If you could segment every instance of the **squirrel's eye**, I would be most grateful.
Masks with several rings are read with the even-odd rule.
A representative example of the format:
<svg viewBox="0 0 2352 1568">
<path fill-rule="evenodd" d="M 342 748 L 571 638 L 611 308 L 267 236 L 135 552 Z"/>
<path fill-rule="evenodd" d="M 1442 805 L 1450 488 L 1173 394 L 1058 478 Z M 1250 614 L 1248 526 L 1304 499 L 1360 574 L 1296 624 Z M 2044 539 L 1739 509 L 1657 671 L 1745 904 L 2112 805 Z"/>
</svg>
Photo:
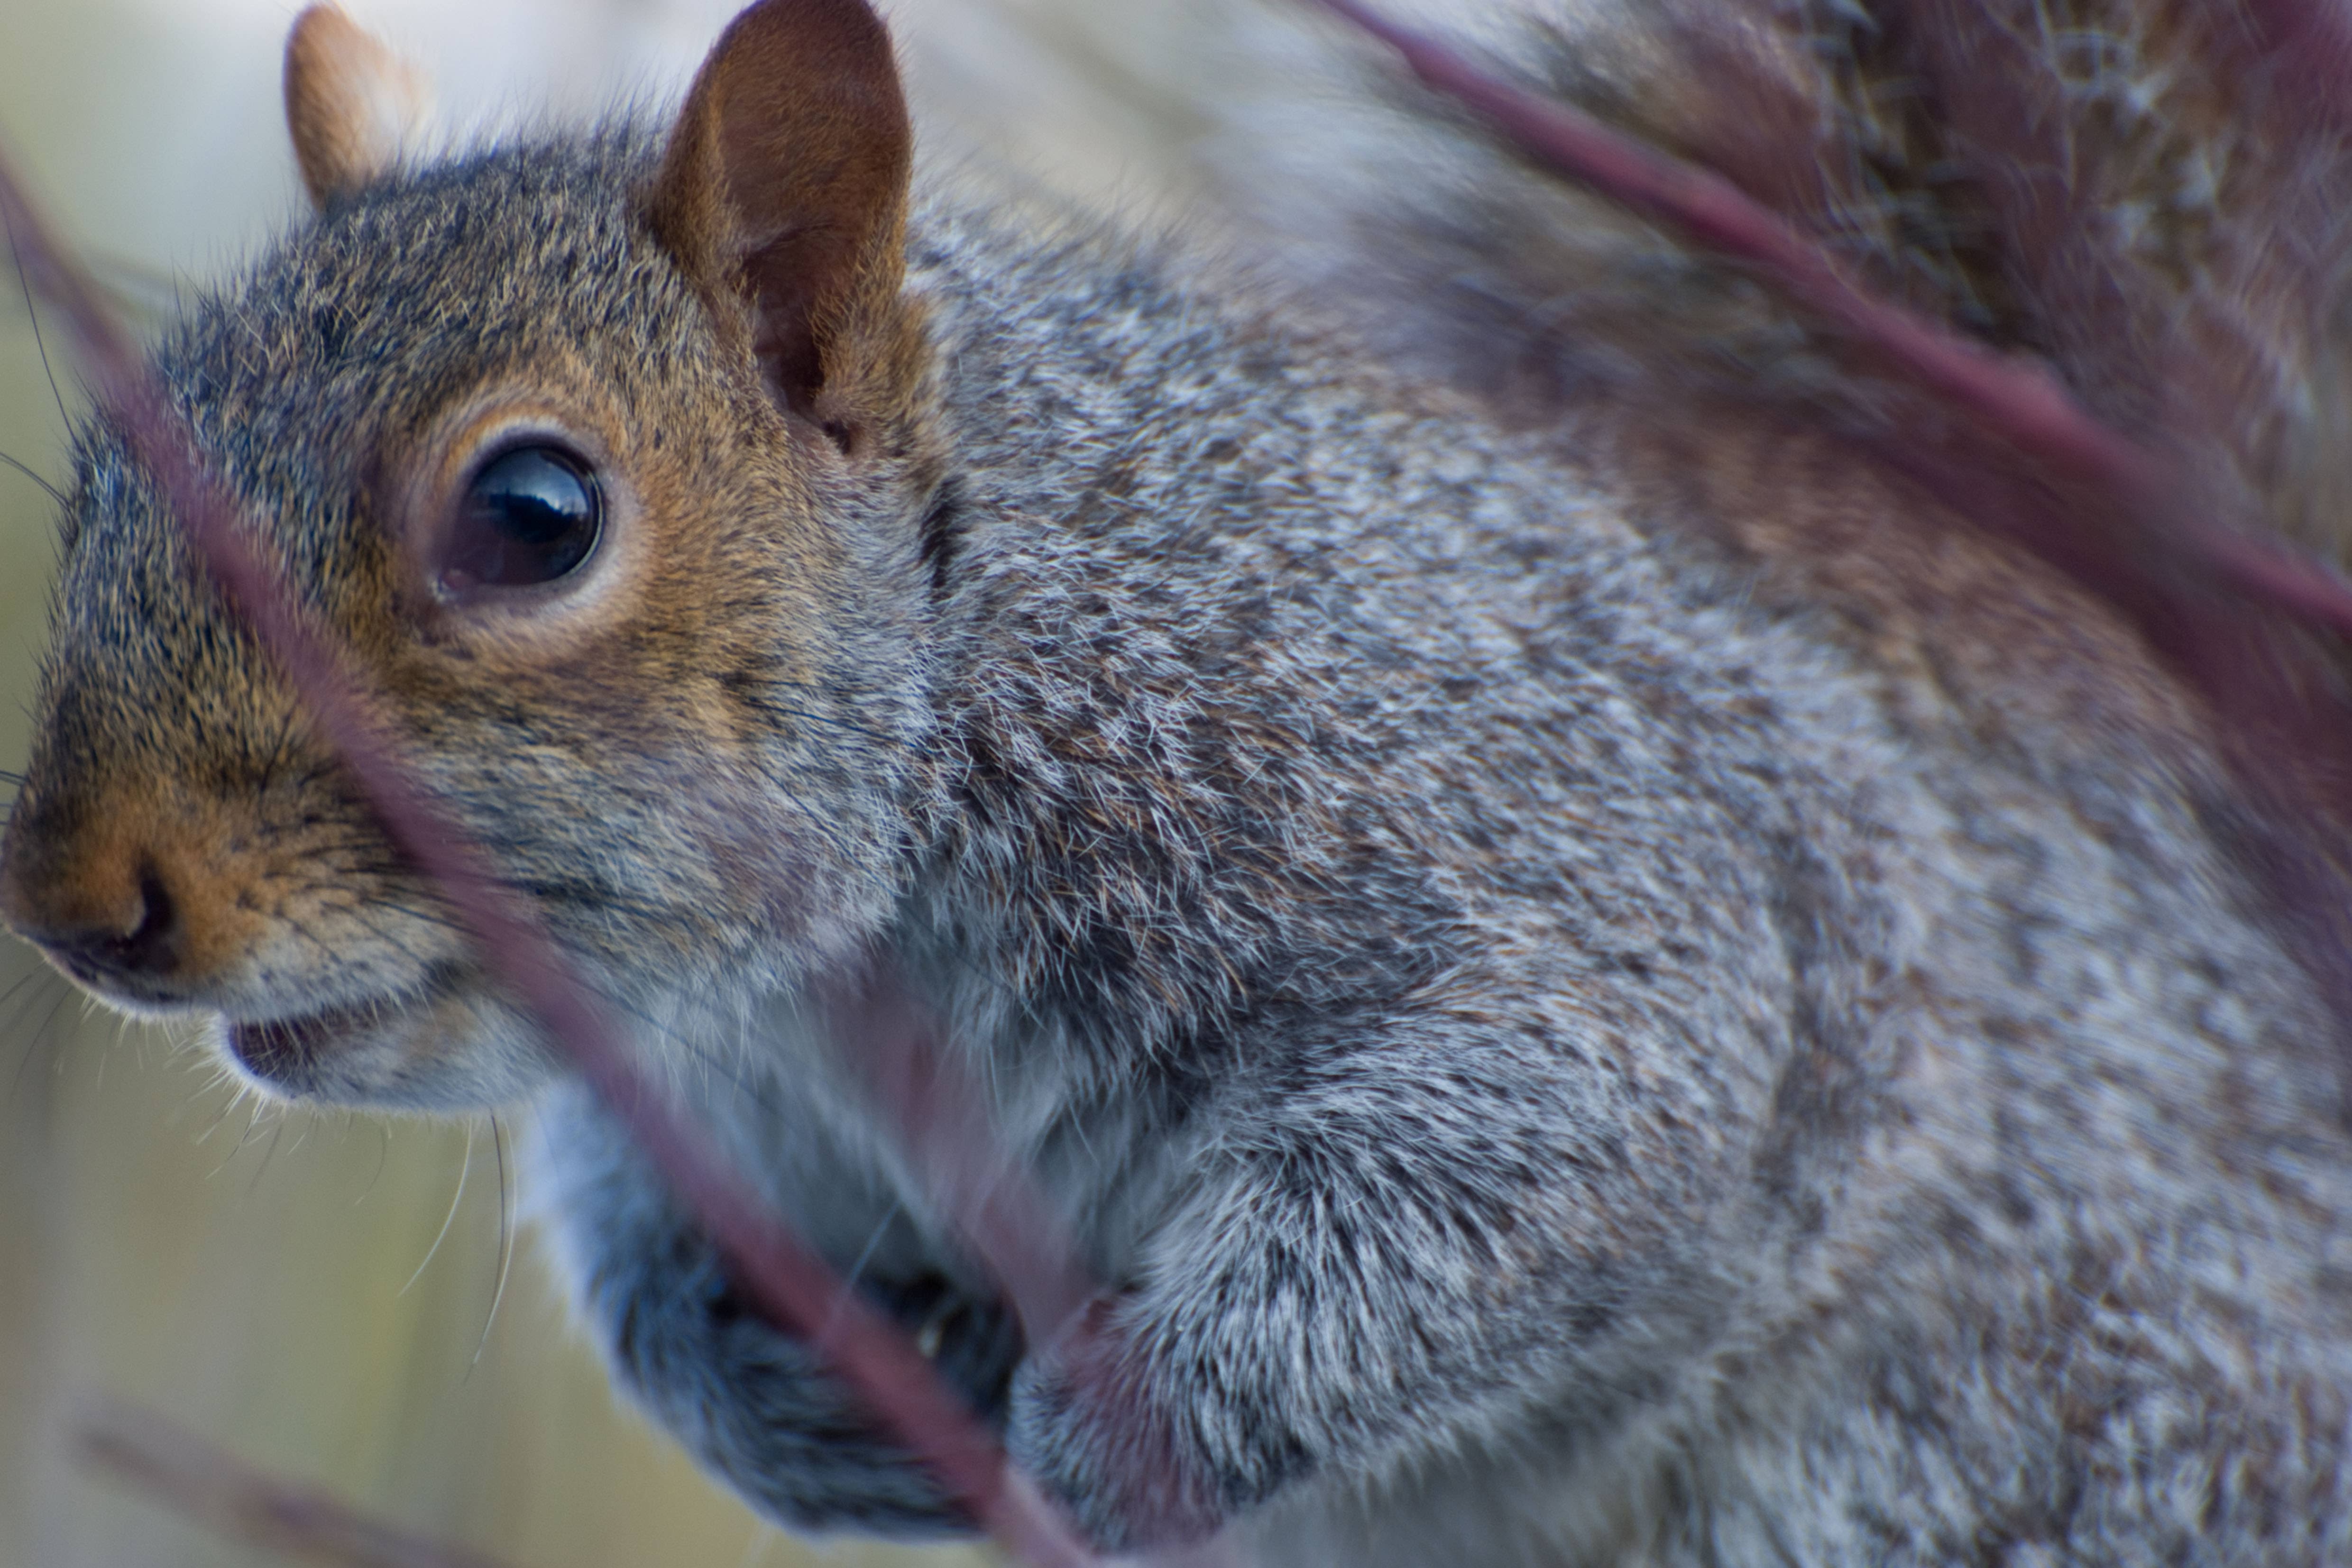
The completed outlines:
<svg viewBox="0 0 2352 1568">
<path fill-rule="evenodd" d="M 460 591 L 479 585 L 519 586 L 550 582 L 578 568 L 593 552 L 601 533 L 602 502 L 596 480 L 587 465 L 562 449 L 546 444 L 509 448 L 478 470 L 461 498 L 448 538 L 439 575 L 444 587 Z"/>
</svg>

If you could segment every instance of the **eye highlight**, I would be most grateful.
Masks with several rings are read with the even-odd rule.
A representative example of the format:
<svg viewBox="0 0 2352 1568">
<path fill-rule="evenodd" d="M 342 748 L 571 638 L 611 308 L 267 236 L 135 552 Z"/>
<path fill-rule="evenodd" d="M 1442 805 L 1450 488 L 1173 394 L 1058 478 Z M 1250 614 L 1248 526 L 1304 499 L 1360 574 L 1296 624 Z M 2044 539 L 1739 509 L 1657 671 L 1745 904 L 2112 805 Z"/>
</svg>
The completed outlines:
<svg viewBox="0 0 2352 1568">
<path fill-rule="evenodd" d="M 572 572 L 592 556 L 603 531 L 604 501 L 591 465 L 565 449 L 546 443 L 509 446 L 478 467 L 458 499 L 444 548 L 437 577 L 443 589 L 458 593 L 481 587 L 519 587 L 550 583 Z"/>
</svg>

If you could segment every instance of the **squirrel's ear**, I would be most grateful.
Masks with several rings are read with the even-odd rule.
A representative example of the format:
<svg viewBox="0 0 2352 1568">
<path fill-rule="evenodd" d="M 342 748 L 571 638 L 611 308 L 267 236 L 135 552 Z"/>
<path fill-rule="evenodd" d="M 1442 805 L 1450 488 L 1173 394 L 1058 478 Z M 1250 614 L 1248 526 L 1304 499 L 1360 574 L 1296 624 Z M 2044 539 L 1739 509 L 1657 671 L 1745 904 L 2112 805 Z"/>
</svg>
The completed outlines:
<svg viewBox="0 0 2352 1568">
<path fill-rule="evenodd" d="M 646 203 L 646 215 L 658 240 L 707 297 L 748 306 L 752 348 L 773 396 L 852 450 L 864 424 L 891 402 L 908 377 L 910 324 L 900 297 L 912 135 L 887 30 L 864 0 L 760 0 L 730 23 L 695 78 Z"/>
<path fill-rule="evenodd" d="M 284 67 L 284 95 L 289 126 L 299 171 L 315 204 L 320 207 L 380 178 L 396 164 L 403 144 L 423 120 L 427 95 L 423 75 L 330 4 L 314 4 L 299 14 L 289 37 Z"/>
</svg>

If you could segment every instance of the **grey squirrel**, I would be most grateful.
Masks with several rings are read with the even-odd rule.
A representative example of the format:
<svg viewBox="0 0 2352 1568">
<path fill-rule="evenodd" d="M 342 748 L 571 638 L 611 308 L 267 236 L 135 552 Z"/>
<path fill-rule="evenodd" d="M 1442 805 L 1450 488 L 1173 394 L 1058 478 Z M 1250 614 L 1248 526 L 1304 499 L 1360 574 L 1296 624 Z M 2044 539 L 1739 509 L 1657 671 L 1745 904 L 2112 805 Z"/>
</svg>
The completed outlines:
<svg viewBox="0 0 2352 1568">
<path fill-rule="evenodd" d="M 2352 1195 L 2336 1026 L 2232 836 L 2243 811 L 2204 706 L 2107 607 L 1963 522 L 1871 443 L 1879 383 L 1749 280 L 1563 191 L 1402 90 L 1360 99 L 1382 134 L 1429 157 L 1384 203 L 1328 168 L 1312 302 L 1085 225 L 920 193 L 887 37 L 862 0 L 761 0 L 720 38 L 675 120 L 515 141 L 413 168 L 379 132 L 376 53 L 333 12 L 307 12 L 289 48 L 289 114 L 318 215 L 186 317 L 156 354 L 183 413 L 311 612 L 341 636 L 417 765 L 764 1192 L 922 1342 L 1025 1469 L 1108 1550 L 1234 1534 L 1265 1563 L 2352 1563 Z M 538 1104 L 538 1174 L 562 1268 L 622 1385 L 759 1508 L 793 1526 L 936 1536 L 967 1522 L 789 1337 L 746 1310 L 708 1243 L 496 990 L 169 528 L 151 484 L 102 419 L 81 433 L 35 752 L 0 856 L 0 912 L 93 993 L 131 1010 L 208 1017 L 226 1060 L 279 1094 L 404 1110 Z M 2204 454 L 2291 533 L 2321 528 L 2340 441 L 2341 267 L 2249 258 L 2248 232 L 2306 237 L 2341 174 L 2226 65 L 2232 25 L 2189 6 L 1946 9 L 1566 10 L 1502 28 L 1504 60 L 1682 151 L 1794 178 L 1776 193 L 1917 304 L 2053 364 L 2111 418 L 2173 431 L 2163 373 L 2185 340 L 2219 378 Z M 861 1077 L 858 995 L 881 991 L 931 1018 L 1103 1288 L 1078 1320 L 1026 1334 Z M 2032 162 L 1971 166 L 1996 131 L 2063 143 L 2080 235 L 2018 196 Z M 1970 37 L 2021 48 L 1986 88 L 1952 53 Z"/>
</svg>

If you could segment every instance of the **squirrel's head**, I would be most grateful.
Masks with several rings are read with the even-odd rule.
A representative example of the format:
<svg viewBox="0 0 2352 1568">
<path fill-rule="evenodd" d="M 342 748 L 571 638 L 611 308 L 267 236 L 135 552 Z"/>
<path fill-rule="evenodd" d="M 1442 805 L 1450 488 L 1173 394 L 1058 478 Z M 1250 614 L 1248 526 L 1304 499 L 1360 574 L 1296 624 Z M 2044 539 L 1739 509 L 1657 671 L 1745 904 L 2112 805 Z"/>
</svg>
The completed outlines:
<svg viewBox="0 0 2352 1568">
<path fill-rule="evenodd" d="M 764 0 L 738 17 L 707 60 L 667 138 L 622 126 L 404 170 L 382 109 L 400 97 L 385 57 L 331 9 L 305 13 L 287 52 L 288 115 L 317 216 L 174 330 L 156 365 L 206 455 L 306 613 L 332 636 L 401 750 L 616 1003 L 679 1028 L 681 997 L 721 1008 L 740 998 L 720 977 L 773 977 L 848 949 L 885 916 L 919 733 L 925 604 L 918 534 L 940 479 L 929 440 L 928 348 L 902 267 L 910 136 L 887 34 L 863 0 Z M 495 1103 L 543 1079 L 549 1060 L 482 974 L 436 892 L 394 848 L 268 656 L 193 561 L 164 497 L 103 416 L 80 434 L 33 756 L 0 858 L 0 914 L 70 977 L 126 1010 L 215 1019 L 225 1051 L 260 1083 L 297 1095 L 414 1106 Z"/>
</svg>

